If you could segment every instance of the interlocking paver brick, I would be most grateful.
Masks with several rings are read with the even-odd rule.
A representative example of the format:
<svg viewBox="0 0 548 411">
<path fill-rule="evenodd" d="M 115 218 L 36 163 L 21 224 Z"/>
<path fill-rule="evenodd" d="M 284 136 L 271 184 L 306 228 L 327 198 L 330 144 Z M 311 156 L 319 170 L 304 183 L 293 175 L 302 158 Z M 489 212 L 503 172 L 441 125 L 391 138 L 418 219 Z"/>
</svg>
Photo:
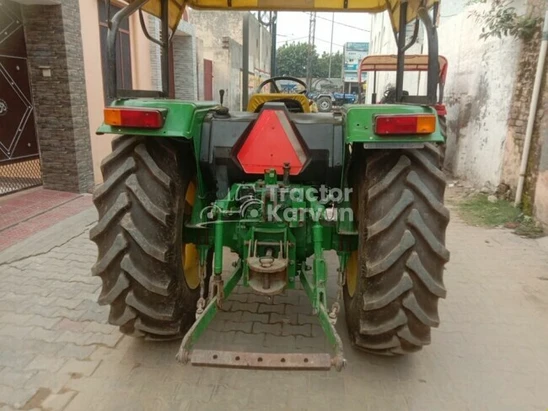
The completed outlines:
<svg viewBox="0 0 548 411">
<path fill-rule="evenodd" d="M 85 322 L 75 321 L 65 318 L 61 318 L 54 328 L 57 330 L 79 332 L 85 330 L 88 326 L 89 324 Z"/>
<path fill-rule="evenodd" d="M 240 331 L 246 333 L 250 333 L 252 329 L 252 323 L 246 322 L 245 322 L 224 321 L 223 330 L 224 331 Z"/>
<path fill-rule="evenodd" d="M 15 369 L 8 367 L 4 367 L 0 372 L 0 386 L 6 386 L 14 388 L 18 388 L 22 386 L 34 375 L 35 375 L 36 371 L 32 370 L 21 370 Z"/>
<path fill-rule="evenodd" d="M 282 324 L 278 323 L 274 324 L 267 324 L 256 322 L 258 323 L 253 323 L 253 332 L 256 333 L 264 333 L 276 335 L 281 335 L 282 329 Z"/>
<path fill-rule="evenodd" d="M 0 366 L 9 367 L 17 370 L 23 368 L 36 358 L 36 353 L 24 352 L 19 352 L 15 351 L 18 347 L 11 347 L 11 349 L 4 349 L 0 350 Z"/>
<path fill-rule="evenodd" d="M 29 352 L 40 353 L 49 355 L 57 353 L 61 349 L 62 345 L 57 343 L 47 342 L 42 340 L 38 340 L 27 338 L 21 340 L 14 337 L 0 337 L 0 349 L 13 350 L 17 349 L 21 350 L 25 352 Z"/>
<path fill-rule="evenodd" d="M 59 330 L 50 330 L 39 327 L 34 327 L 30 333 L 28 334 L 28 338 L 41 341 L 49 342 L 53 342 L 57 340 L 61 335 L 65 331 Z"/>
<path fill-rule="evenodd" d="M 252 293 L 248 294 L 247 302 L 252 303 L 256 302 L 259 303 L 264 303 L 268 304 L 272 303 L 273 299 L 273 297 L 269 296 L 254 294 L 255 293 Z"/>
<path fill-rule="evenodd" d="M 284 305 L 264 304 L 260 304 L 258 308 L 258 312 L 261 313 L 277 313 L 282 314 L 284 311 Z"/>
<path fill-rule="evenodd" d="M 73 374 L 81 376 L 88 376 L 92 375 L 100 363 L 100 361 L 92 361 L 90 360 L 84 361 L 73 359 L 69 359 L 58 372 L 63 373 Z"/>
<path fill-rule="evenodd" d="M 102 324 L 107 324 L 108 320 L 108 314 L 107 312 L 85 311 L 84 312 L 78 319 L 80 321 L 89 321 Z"/>
<path fill-rule="evenodd" d="M 285 335 L 301 335 L 307 337 L 311 336 L 312 335 L 311 330 L 312 332 L 311 325 L 309 324 L 295 325 L 284 323 L 282 326 L 282 334 Z"/>
<path fill-rule="evenodd" d="M 295 337 L 293 336 L 279 336 L 271 334 L 266 334 L 265 341 L 264 345 L 267 347 L 291 347 L 295 346 Z"/>
<path fill-rule="evenodd" d="M 269 314 L 262 314 L 246 312 L 243 312 L 242 316 L 240 320 L 241 322 L 250 323 L 258 322 L 263 323 L 268 323 L 269 321 Z"/>
<path fill-rule="evenodd" d="M 91 322 L 83 323 L 85 326 L 84 331 L 87 332 L 95 333 L 110 334 L 114 333 L 118 331 L 116 327 L 109 324 L 102 324 L 92 321 Z"/>
<path fill-rule="evenodd" d="M 81 345 L 85 345 L 94 344 L 103 345 L 109 347 L 114 347 L 120 341 L 123 336 L 120 332 L 116 333 L 109 334 L 97 333 L 85 333 L 81 335 L 89 335 L 84 341 Z"/>
<path fill-rule="evenodd" d="M 81 346 L 73 344 L 67 343 L 69 344 L 63 344 L 63 347 L 55 354 L 61 358 L 75 358 L 80 360 L 87 359 L 97 350 L 97 346 L 93 345 L 85 346 Z"/>
<path fill-rule="evenodd" d="M 324 335 L 324 334 L 323 330 L 321 326 L 317 324 L 311 324 L 312 328 L 312 332 L 311 333 L 312 337 L 320 337 Z"/>
<path fill-rule="evenodd" d="M 300 313 L 298 315 L 298 323 L 301 324 L 318 324 L 319 322 L 318 317 L 313 315 Z"/>
<path fill-rule="evenodd" d="M 65 331 L 55 340 L 58 342 L 73 343 L 77 345 L 85 345 L 88 339 L 93 336 L 98 334 L 79 332 Z"/>
<path fill-rule="evenodd" d="M 58 318 L 50 318 L 43 316 L 34 314 L 30 316 L 24 324 L 25 326 L 29 326 L 40 327 L 46 329 L 54 329 L 56 324 L 62 321 Z"/>
<path fill-rule="evenodd" d="M 259 308 L 259 303 L 243 303 L 236 301 L 235 300 L 230 308 L 230 311 L 244 311 L 253 312 L 251 313 L 257 312 L 258 306 Z"/>
<path fill-rule="evenodd" d="M 81 305 L 81 300 L 77 299 L 68 299 L 60 297 L 55 300 L 52 304 L 59 307 L 63 307 L 65 308 L 72 309 L 76 308 L 80 303 Z"/>
<path fill-rule="evenodd" d="M 296 347 L 299 348 L 321 348 L 325 346 L 325 343 L 321 339 L 309 337 L 304 337 L 301 335 L 297 335 L 296 338 Z"/>
<path fill-rule="evenodd" d="M 284 294 L 275 296 L 273 302 L 275 304 L 287 304 L 298 305 L 299 303 L 299 298 L 302 291 L 300 292 L 296 290 L 287 290 Z"/>
<path fill-rule="evenodd" d="M 0 315 L 0 324 L 22 325 L 29 321 L 33 316 L 34 315 L 28 314 L 6 313 L 2 315 Z"/>
<path fill-rule="evenodd" d="M 241 311 L 232 312 L 230 311 L 218 311 L 216 318 L 216 320 L 223 321 L 238 321 L 242 318 L 243 312 Z"/>
<path fill-rule="evenodd" d="M 23 338 L 29 334 L 34 328 L 29 326 L 23 326 L 7 324 L 0 328 L 0 336 L 8 336 L 18 338 Z"/>
<path fill-rule="evenodd" d="M 312 308 L 309 302 L 308 304 L 302 305 L 286 305 L 286 309 L 285 312 L 289 314 L 292 313 L 303 314 L 308 315 L 312 314 Z"/>
<path fill-rule="evenodd" d="M 298 322 L 298 318 L 296 313 L 286 314 L 274 313 L 270 313 L 269 316 L 269 323 L 280 323 L 297 324 Z"/>
<path fill-rule="evenodd" d="M 58 371 L 63 365 L 66 361 L 65 359 L 51 356 L 52 357 L 39 354 L 24 368 L 30 370 L 45 370 L 49 371 L 54 372 Z"/>
<path fill-rule="evenodd" d="M 233 342 L 237 345 L 241 345 L 255 347 L 260 347 L 264 344 L 265 334 L 251 334 L 240 332 L 236 332 Z"/>
</svg>

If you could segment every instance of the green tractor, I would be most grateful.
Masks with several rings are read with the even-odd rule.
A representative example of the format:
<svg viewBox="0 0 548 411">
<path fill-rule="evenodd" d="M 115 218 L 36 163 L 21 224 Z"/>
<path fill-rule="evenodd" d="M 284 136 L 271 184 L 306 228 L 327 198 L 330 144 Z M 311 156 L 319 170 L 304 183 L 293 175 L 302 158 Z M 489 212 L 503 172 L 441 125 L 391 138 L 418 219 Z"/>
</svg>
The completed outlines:
<svg viewBox="0 0 548 411">
<path fill-rule="evenodd" d="M 342 342 L 335 328 L 342 301 L 351 342 L 358 349 L 378 355 L 398 355 L 415 352 L 431 342 L 431 328 L 439 326 L 438 299 L 447 296 L 442 277 L 449 254 L 444 242 L 449 213 L 443 202 L 446 183 L 441 167 L 441 149 L 445 143 L 436 111 L 439 64 L 436 26 L 439 0 L 321 0 L 297 2 L 249 0 L 133 0 L 110 19 L 108 39 L 109 93 L 114 102 L 105 109 L 104 123 L 97 133 L 119 135 L 112 141 L 112 152 L 101 164 L 104 182 L 93 194 L 100 219 L 89 235 L 98 247 L 98 259 L 91 272 L 103 280 L 99 303 L 110 306 L 109 322 L 126 334 L 153 340 L 183 339 L 177 359 L 197 365 L 268 368 L 342 369 L 345 363 Z M 396 104 L 345 106 L 340 114 L 311 112 L 306 94 L 254 94 L 246 112 L 231 112 L 220 103 L 180 101 L 166 98 L 170 89 L 169 52 L 170 32 L 176 28 L 186 5 L 196 9 L 348 11 L 390 12 L 398 46 Z M 197 350 L 192 348 L 238 283 L 262 295 L 277 295 L 289 289 L 303 289 L 334 351 L 330 354 L 277 354 L 239 353 Z M 152 39 L 162 46 L 162 91 L 134 91 L 117 89 L 116 42 L 119 26 L 131 13 L 144 11 L 161 18 L 161 39 Z M 428 95 L 403 103 L 403 80 L 406 44 L 406 25 L 422 20 L 429 40 Z M 328 307 L 325 250 L 335 250 L 339 259 L 337 299 Z M 226 246 L 239 256 L 231 276 L 223 277 L 223 251 Z"/>
</svg>

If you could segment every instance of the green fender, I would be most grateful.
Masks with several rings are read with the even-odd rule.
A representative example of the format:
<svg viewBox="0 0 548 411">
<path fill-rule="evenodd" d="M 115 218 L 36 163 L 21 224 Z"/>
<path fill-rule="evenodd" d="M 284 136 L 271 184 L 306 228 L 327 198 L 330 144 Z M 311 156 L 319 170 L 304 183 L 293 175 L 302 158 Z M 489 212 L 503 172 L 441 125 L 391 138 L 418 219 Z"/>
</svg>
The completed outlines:
<svg viewBox="0 0 548 411">
<path fill-rule="evenodd" d="M 112 102 L 111 107 L 135 107 L 161 109 L 167 109 L 167 114 L 164 126 L 160 129 L 134 128 L 114 127 L 104 124 L 99 127 L 96 134 L 123 134 L 140 135 L 154 137 L 165 137 L 191 139 L 199 136 L 201 132 L 201 127 L 204 118 L 209 111 L 218 105 L 216 102 L 190 102 L 178 100 L 162 99 L 120 99 Z"/>
<path fill-rule="evenodd" d="M 435 132 L 431 134 L 417 135 L 380 136 L 374 133 L 374 120 L 376 115 L 417 114 L 432 114 L 437 115 L 436 110 L 430 106 L 376 104 L 378 105 L 347 105 L 343 107 L 343 115 L 345 119 L 345 140 L 347 144 L 358 143 L 370 143 L 372 148 L 381 148 L 378 144 L 382 144 L 382 148 L 388 148 L 392 145 L 400 145 L 403 143 L 444 143 L 445 141 L 440 128 L 439 121 Z"/>
</svg>

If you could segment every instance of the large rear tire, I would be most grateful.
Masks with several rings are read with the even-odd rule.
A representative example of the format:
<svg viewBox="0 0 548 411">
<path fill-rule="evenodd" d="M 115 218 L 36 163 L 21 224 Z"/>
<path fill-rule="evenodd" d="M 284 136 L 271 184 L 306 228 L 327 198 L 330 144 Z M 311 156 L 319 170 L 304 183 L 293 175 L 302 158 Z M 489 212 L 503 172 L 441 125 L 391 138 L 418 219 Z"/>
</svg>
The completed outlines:
<svg viewBox="0 0 548 411">
<path fill-rule="evenodd" d="M 367 153 L 366 161 L 360 161 L 355 171 L 354 194 L 355 213 L 359 234 L 359 249 L 351 256 L 347 269 L 347 278 L 344 293 L 347 323 L 352 343 L 358 348 L 375 354 L 386 355 L 404 354 L 417 351 L 430 342 L 431 327 L 439 326 L 438 299 L 446 297 L 446 290 L 442 280 L 445 263 L 449 260 L 449 253 L 445 246 L 445 233 L 449 220 L 449 213 L 443 204 L 446 181 L 441 168 L 439 147 L 429 145 L 421 150 L 393 150 Z"/>
<path fill-rule="evenodd" d="M 195 172 L 189 152 L 181 152 L 171 142 L 158 140 L 151 137 L 123 136 L 112 140 L 113 152 L 100 164 L 105 182 L 95 190 L 93 200 L 99 215 L 98 223 L 90 232 L 90 239 L 97 244 L 99 253 L 97 262 L 92 269 L 92 274 L 101 277 L 103 285 L 98 301 L 102 305 L 110 305 L 109 323 L 118 326 L 124 334 L 151 339 L 170 339 L 180 337 L 193 322 L 199 293 L 195 277 L 195 264 L 185 259 L 186 246 L 182 244 L 182 233 L 185 215 L 189 207 L 186 194 Z"/>
</svg>

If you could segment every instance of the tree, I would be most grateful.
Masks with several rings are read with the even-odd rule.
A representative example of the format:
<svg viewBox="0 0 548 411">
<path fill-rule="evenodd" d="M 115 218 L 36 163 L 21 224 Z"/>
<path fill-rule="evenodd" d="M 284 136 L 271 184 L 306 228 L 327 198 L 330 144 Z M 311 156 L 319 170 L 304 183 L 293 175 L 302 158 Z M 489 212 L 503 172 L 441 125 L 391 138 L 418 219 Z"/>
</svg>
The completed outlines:
<svg viewBox="0 0 548 411">
<path fill-rule="evenodd" d="M 305 78 L 307 73 L 308 52 L 309 48 L 308 43 L 301 42 L 297 43 L 285 44 L 277 50 L 277 71 L 276 75 L 281 76 L 291 76 L 301 78 Z M 312 76 L 315 78 L 327 78 L 329 74 L 329 53 L 325 52 L 320 57 L 314 47 L 312 58 Z M 343 62 L 343 56 L 341 52 L 337 52 L 332 55 L 331 66 L 332 64 L 331 75 L 334 78 L 340 78 Z"/>
<path fill-rule="evenodd" d="M 277 54 L 276 58 L 277 62 L 277 71 L 276 75 L 281 76 L 290 76 L 302 78 L 306 77 L 307 71 L 307 64 L 309 47 L 307 43 L 297 43 L 285 44 L 277 50 Z M 312 61 L 312 67 L 317 66 L 318 56 L 317 52 L 314 49 Z"/>
<path fill-rule="evenodd" d="M 328 52 L 324 52 L 318 61 L 318 65 L 314 71 L 315 73 L 315 77 L 321 78 L 325 78 L 329 77 L 329 62 L 330 56 Z M 343 54 L 339 51 L 331 55 L 331 78 L 341 78 L 341 73 L 343 62 Z"/>
</svg>

